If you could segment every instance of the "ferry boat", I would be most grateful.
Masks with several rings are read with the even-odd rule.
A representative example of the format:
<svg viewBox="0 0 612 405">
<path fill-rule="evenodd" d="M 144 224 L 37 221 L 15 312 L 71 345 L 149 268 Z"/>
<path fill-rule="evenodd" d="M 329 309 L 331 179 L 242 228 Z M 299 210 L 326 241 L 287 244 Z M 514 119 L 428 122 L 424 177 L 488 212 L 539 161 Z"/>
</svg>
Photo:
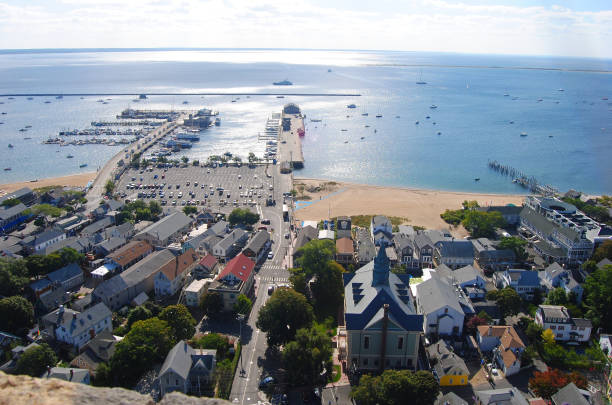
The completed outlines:
<svg viewBox="0 0 612 405">
<path fill-rule="evenodd" d="M 529 135 L 525 132 L 521 132 L 520 135 L 522 137 L 526 137 Z"/>
<path fill-rule="evenodd" d="M 436 109 L 437 107 L 437 105 L 433 104 L 430 106 L 430 109 Z"/>
<path fill-rule="evenodd" d="M 70 154 L 66 156 L 68 159 L 74 158 L 74 156 Z"/>
<path fill-rule="evenodd" d="M 78 166 L 81 168 L 87 167 L 87 164 L 82 164 Z"/>
<path fill-rule="evenodd" d="M 368 115 L 367 111 L 366 113 L 363 113 L 360 115 L 364 116 L 368 116 Z"/>
<path fill-rule="evenodd" d="M 4 168 L 4 171 L 10 171 L 13 169 L 9 167 L 6 168 Z"/>
<path fill-rule="evenodd" d="M 221 125 L 221 121 L 220 118 L 216 117 L 218 118 L 215 118 L 214 124 L 215 126 L 219 126 Z"/>
<path fill-rule="evenodd" d="M 382 114 L 378 114 L 377 113 L 376 118 L 381 118 L 384 116 Z"/>
<path fill-rule="evenodd" d="M 346 106 L 347 108 L 352 109 L 356 108 L 357 106 L 354 104 L 350 104 Z"/>
<path fill-rule="evenodd" d="M 273 82 L 273 85 L 280 86 L 289 86 L 294 84 L 291 81 L 287 80 L 282 80 L 284 81 Z"/>
<path fill-rule="evenodd" d="M 63 99 L 63 95 L 59 95 L 54 98 L 58 99 Z"/>
</svg>

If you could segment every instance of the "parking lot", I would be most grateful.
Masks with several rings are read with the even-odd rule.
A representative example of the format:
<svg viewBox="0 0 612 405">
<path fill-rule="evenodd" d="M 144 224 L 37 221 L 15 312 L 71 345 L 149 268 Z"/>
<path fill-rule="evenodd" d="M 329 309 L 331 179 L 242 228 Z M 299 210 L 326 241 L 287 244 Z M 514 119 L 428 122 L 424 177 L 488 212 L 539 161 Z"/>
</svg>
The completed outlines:
<svg viewBox="0 0 612 405">
<path fill-rule="evenodd" d="M 157 200 L 164 206 L 185 206 L 189 205 L 209 208 L 217 212 L 229 212 L 236 207 L 249 208 L 255 212 L 257 205 L 265 206 L 266 201 L 273 192 L 274 185 L 273 177 L 267 177 L 265 166 L 248 167 L 248 165 L 237 166 L 209 167 L 190 166 L 185 167 L 130 169 L 124 173 L 116 190 L 125 199 Z"/>
</svg>

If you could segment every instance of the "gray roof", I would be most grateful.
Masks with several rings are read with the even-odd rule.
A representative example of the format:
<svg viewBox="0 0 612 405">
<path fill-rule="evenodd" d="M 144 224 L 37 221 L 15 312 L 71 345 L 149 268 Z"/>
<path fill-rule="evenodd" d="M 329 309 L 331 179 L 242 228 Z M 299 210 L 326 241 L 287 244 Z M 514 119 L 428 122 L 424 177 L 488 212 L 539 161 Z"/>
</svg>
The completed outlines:
<svg viewBox="0 0 612 405">
<path fill-rule="evenodd" d="M 431 239 L 425 234 L 421 232 L 422 233 L 417 233 L 417 234 L 414 239 L 414 243 L 416 248 L 420 250 L 421 249 L 426 246 L 434 247 L 434 245 Z"/>
<path fill-rule="evenodd" d="M 77 315 L 76 318 L 65 320 L 61 325 L 63 327 L 73 336 L 77 336 L 88 330 L 94 325 L 106 318 L 111 318 L 112 313 L 104 303 L 99 303 Z"/>
<path fill-rule="evenodd" d="M 253 238 L 252 237 L 244 249 L 249 249 L 254 252 L 259 252 L 265 245 L 270 239 L 270 235 L 266 230 L 262 230 L 257 232 Z"/>
<path fill-rule="evenodd" d="M 544 316 L 544 322 L 548 319 L 565 319 L 569 320 L 571 318 L 568 311 L 564 306 L 554 305 L 541 305 L 539 306 Z"/>
<path fill-rule="evenodd" d="M 433 367 L 440 378 L 446 375 L 464 375 L 469 376 L 469 371 L 463 359 L 458 355 L 452 352 L 452 351 L 446 342 L 442 339 L 427 348 L 430 359 L 433 358 L 437 359 L 436 363 Z"/>
<path fill-rule="evenodd" d="M 111 238 L 104 241 L 96 245 L 98 247 L 105 250 L 105 251 L 109 253 L 122 246 L 126 244 L 126 239 L 122 237 L 111 237 Z"/>
<path fill-rule="evenodd" d="M 445 229 L 443 230 L 425 230 L 421 232 L 423 234 L 428 236 L 431 241 L 434 245 L 438 242 L 445 241 L 449 241 L 453 239 L 452 235 L 451 235 L 450 231 L 449 231 Z"/>
<path fill-rule="evenodd" d="M 84 234 L 94 234 L 112 225 L 114 221 L 113 220 L 113 219 L 109 217 L 106 217 L 89 225 L 82 230 L 83 235 Z"/>
<path fill-rule="evenodd" d="M 0 197 L 0 203 L 1 203 L 6 200 L 13 199 L 19 199 L 24 196 L 28 194 L 32 193 L 32 189 L 25 187 L 12 192 Z"/>
<path fill-rule="evenodd" d="M 226 250 L 239 240 L 244 237 L 247 233 L 244 229 L 236 228 L 238 229 L 235 229 L 229 234 L 214 246 L 218 246 L 223 249 Z"/>
<path fill-rule="evenodd" d="M 76 368 L 54 367 L 49 372 L 45 371 L 41 378 L 54 378 L 61 379 L 66 381 L 70 381 L 81 382 L 86 379 L 90 375 L 89 370 L 85 369 Z M 70 375 L 72 370 L 72 376 Z"/>
<path fill-rule="evenodd" d="M 180 341 L 169 352 L 159 372 L 158 377 L 160 377 L 169 371 L 173 371 L 184 379 L 188 378 L 190 371 L 196 364 L 201 362 L 206 368 L 210 370 L 216 358 L 216 350 L 210 350 L 194 349 L 185 342 L 187 341 Z"/>
<path fill-rule="evenodd" d="M 507 205 L 505 206 L 497 206 L 477 207 L 476 209 L 477 211 L 486 212 L 499 212 L 503 215 L 519 215 L 523 207 L 521 206 Z"/>
<path fill-rule="evenodd" d="M 0 210 L 0 220 L 5 220 L 19 214 L 27 209 L 27 207 L 22 203 L 20 203 L 16 205 L 11 207 L 1 207 Z"/>
<path fill-rule="evenodd" d="M 222 220 L 220 221 L 219 221 L 209 228 L 203 233 L 207 235 L 207 236 L 213 234 L 218 236 L 221 235 L 225 234 L 227 229 L 229 225 L 228 222 Z"/>
<path fill-rule="evenodd" d="M 367 262 L 374 259 L 376 252 L 375 246 L 370 237 L 370 233 L 366 229 L 362 228 L 357 231 L 355 244 L 357 253 L 357 260 L 360 262 Z"/>
<path fill-rule="evenodd" d="M 510 388 L 506 388 L 481 391 L 476 391 L 475 394 L 482 405 L 529 405 L 529 403 L 518 389 L 514 387 Z"/>
<path fill-rule="evenodd" d="M 482 277 L 479 271 L 475 269 L 472 265 L 468 265 L 452 271 L 453 280 L 457 283 L 461 285 L 470 281 L 474 280 L 479 277 L 482 278 Z"/>
<path fill-rule="evenodd" d="M 46 247 L 41 253 L 44 254 L 49 254 L 59 250 L 66 247 L 72 248 L 79 252 L 83 253 L 88 250 L 92 243 L 92 239 L 85 236 L 81 237 L 73 236 L 58 241 Z"/>
<path fill-rule="evenodd" d="M 448 393 L 440 397 L 436 400 L 435 405 L 468 405 L 468 402 L 464 400 L 452 392 L 448 392 Z"/>
<path fill-rule="evenodd" d="M 191 219 L 182 212 L 178 211 L 165 217 L 149 226 L 136 235 L 136 236 L 148 234 L 159 240 L 165 240 L 180 230 L 191 224 Z"/>
<path fill-rule="evenodd" d="M 300 229 L 296 238 L 295 246 L 294 247 L 294 251 L 295 251 L 302 247 L 307 243 L 314 239 L 317 239 L 318 235 L 318 230 L 313 227 L 308 225 Z"/>
<path fill-rule="evenodd" d="M 397 249 L 402 250 L 408 247 L 412 248 L 413 244 L 413 235 L 408 235 L 404 233 L 400 232 L 394 234 L 393 241 L 394 244 Z"/>
<path fill-rule="evenodd" d="M 564 257 L 566 254 L 565 250 L 561 248 L 552 246 L 550 243 L 544 240 L 539 240 L 535 242 L 534 241 L 534 245 L 545 254 L 552 257 Z"/>
<path fill-rule="evenodd" d="M 474 254 L 473 245 L 470 241 L 456 240 L 454 241 L 440 241 L 436 243 L 436 247 L 437 247 L 442 257 L 452 257 L 473 258 Z"/>
<path fill-rule="evenodd" d="M 104 230 L 103 234 L 107 239 L 110 238 L 112 233 L 115 233 L 121 236 L 126 236 L 134 232 L 134 226 L 132 223 L 128 222 L 123 222 L 125 223 L 119 225 L 110 227 Z"/>
<path fill-rule="evenodd" d="M 612 261 L 606 258 L 603 259 L 597 263 L 597 267 L 599 268 L 603 268 L 603 266 L 610 265 L 612 265 Z"/>
<path fill-rule="evenodd" d="M 443 280 L 436 277 L 432 277 L 416 286 L 419 305 L 424 314 L 428 314 L 438 310 L 442 307 L 447 306 L 454 309 L 460 313 L 465 313 L 464 309 L 460 302 L 461 298 L 452 286 Z"/>
<path fill-rule="evenodd" d="M 61 283 L 82 274 L 82 270 L 79 265 L 75 262 L 67 265 L 57 270 L 47 274 L 47 278 L 53 282 Z"/>
<path fill-rule="evenodd" d="M 112 200 L 107 200 L 106 205 L 108 206 L 109 210 L 109 211 L 113 211 L 118 210 L 124 206 L 125 205 L 123 202 L 116 200 L 110 199 Z"/>
<path fill-rule="evenodd" d="M 588 328 L 592 328 L 592 324 L 590 320 L 589 319 L 579 318 L 572 318 L 572 320 L 575 326 L 580 327 Z"/>
<path fill-rule="evenodd" d="M 42 318 L 44 322 L 50 324 L 59 325 L 72 320 L 73 316 L 80 313 L 68 308 L 61 307 L 56 309 L 49 313 L 43 316 Z"/>
<path fill-rule="evenodd" d="M 561 226 L 549 220 L 544 216 L 540 214 L 528 207 L 524 207 L 521 211 L 520 216 L 529 223 L 536 228 L 543 234 L 547 236 L 551 235 L 555 230 L 562 234 L 570 240 L 575 242 L 580 240 L 580 233 L 577 231 L 568 227 Z"/>
<path fill-rule="evenodd" d="M 552 395 L 551 399 L 555 405 L 562 405 L 566 404 L 577 405 L 591 405 L 590 403 L 584 396 L 580 389 L 572 382 L 571 382 L 556 393 Z"/>
<path fill-rule="evenodd" d="M 402 233 L 409 236 L 415 235 L 416 232 L 412 226 L 406 225 L 398 225 L 399 233 Z"/>
<path fill-rule="evenodd" d="M 61 231 L 56 229 L 49 229 L 37 235 L 35 235 L 34 244 L 35 245 L 41 244 L 60 236 L 65 234 Z"/>
<path fill-rule="evenodd" d="M 381 215 L 377 215 L 372 217 L 372 224 L 374 228 L 381 226 L 390 227 L 391 227 L 391 223 L 389 219 L 385 216 Z"/>
</svg>

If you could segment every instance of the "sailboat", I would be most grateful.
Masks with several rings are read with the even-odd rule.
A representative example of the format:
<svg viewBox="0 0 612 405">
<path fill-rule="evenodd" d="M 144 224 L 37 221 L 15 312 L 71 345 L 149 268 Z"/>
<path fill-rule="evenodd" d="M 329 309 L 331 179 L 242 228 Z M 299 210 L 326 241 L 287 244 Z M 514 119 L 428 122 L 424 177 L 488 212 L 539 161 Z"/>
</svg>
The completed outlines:
<svg viewBox="0 0 612 405">
<path fill-rule="evenodd" d="M 428 83 L 424 81 L 422 79 L 422 70 L 421 68 L 419 76 L 419 80 L 415 83 L 417 84 L 422 85 L 424 85 Z"/>
</svg>

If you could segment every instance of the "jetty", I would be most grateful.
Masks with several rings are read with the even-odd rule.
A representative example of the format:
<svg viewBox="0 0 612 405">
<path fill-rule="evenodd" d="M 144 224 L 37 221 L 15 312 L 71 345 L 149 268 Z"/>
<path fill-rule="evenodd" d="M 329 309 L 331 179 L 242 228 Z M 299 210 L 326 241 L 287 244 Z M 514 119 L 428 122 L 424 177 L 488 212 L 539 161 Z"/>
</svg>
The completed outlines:
<svg viewBox="0 0 612 405">
<path fill-rule="evenodd" d="M 533 176 L 528 175 L 518 169 L 508 165 L 506 165 L 494 160 L 493 161 L 489 160 L 488 163 L 489 168 L 504 176 L 511 177 L 513 182 L 534 193 L 546 196 L 553 196 L 559 193 L 558 189 L 546 184 L 541 183 Z"/>
<path fill-rule="evenodd" d="M 303 155 L 301 137 L 305 136 L 304 119 L 300 109 L 296 104 L 291 103 L 284 106 L 281 116 L 281 126 L 279 134 L 279 160 L 282 166 L 286 161 L 291 168 L 303 168 L 304 164 L 304 159 Z"/>
<path fill-rule="evenodd" d="M 95 127 L 118 126 L 161 126 L 163 123 L 163 121 L 138 120 L 136 121 L 91 121 L 91 125 Z"/>
</svg>

